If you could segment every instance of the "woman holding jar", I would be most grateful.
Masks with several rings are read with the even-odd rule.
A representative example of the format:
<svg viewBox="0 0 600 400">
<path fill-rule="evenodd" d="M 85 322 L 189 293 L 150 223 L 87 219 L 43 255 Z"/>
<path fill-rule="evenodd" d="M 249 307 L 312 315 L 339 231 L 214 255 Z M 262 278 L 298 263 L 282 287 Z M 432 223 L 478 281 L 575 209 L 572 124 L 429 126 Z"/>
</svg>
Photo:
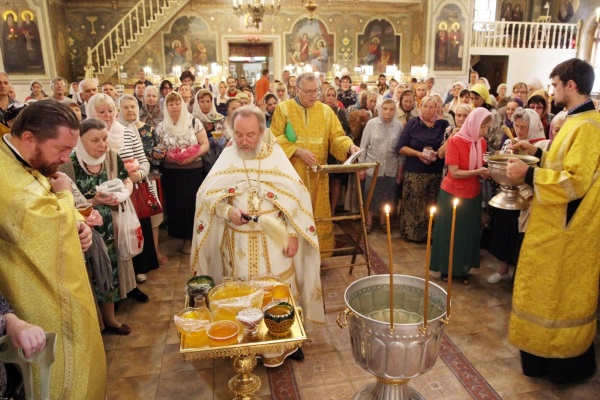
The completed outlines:
<svg viewBox="0 0 600 400">
<path fill-rule="evenodd" d="M 139 121 L 139 110 L 137 100 L 133 95 L 124 95 L 120 97 L 118 105 L 119 109 L 119 122 L 127 128 L 138 134 L 141 140 L 145 155 L 151 167 L 150 176 L 151 180 L 156 180 L 156 189 L 161 184 L 158 169 L 158 165 L 161 161 L 154 158 L 154 154 L 155 150 L 159 144 L 158 136 L 155 130 L 150 124 Z M 154 250 L 158 264 L 166 264 L 168 258 L 160 252 L 158 243 L 159 241 L 159 227 L 164 219 L 163 213 L 161 213 L 150 217 L 154 249 L 150 249 L 151 245 L 145 244 L 143 253 L 139 255 L 141 256 L 146 253 L 148 246 L 148 250 Z M 151 266 L 155 265 L 153 258 L 150 252 L 146 260 Z M 147 229 L 147 222 L 140 220 L 142 224 L 142 229 Z M 151 237 L 145 231 L 144 237 Z M 134 267 L 136 263 L 136 259 L 134 257 Z"/>
<path fill-rule="evenodd" d="M 457 209 L 455 233 L 455 244 L 453 256 L 453 267 L 452 276 L 461 280 L 464 285 L 469 284 L 468 272 L 472 268 L 480 268 L 481 200 L 482 200 L 480 178 L 489 178 L 489 171 L 483 165 L 483 155 L 486 151 L 487 145 L 485 137 L 492 122 L 492 114 L 484 108 L 477 108 L 469 113 L 458 132 L 448 139 L 445 152 L 448 173 L 443 179 L 437 200 L 437 209 L 433 237 L 433 244 L 431 258 L 431 270 L 441 272 L 441 279 L 447 282 L 448 272 L 449 241 L 451 232 L 454 199 L 459 199 L 459 205 Z M 457 110 L 457 118 L 461 111 L 460 106 Z"/>
<path fill-rule="evenodd" d="M 107 125 L 108 135 L 108 144 L 111 149 L 117 152 L 125 165 L 131 182 L 135 184 L 149 175 L 150 165 L 147 159 L 139 135 L 132 130 L 124 127 L 116 118 L 117 111 L 115 103 L 111 97 L 100 92 L 90 98 L 87 109 L 89 118 L 101 119 Z M 146 273 L 159 267 L 152 237 L 151 224 L 149 220 L 140 220 L 144 234 L 145 243 L 143 252 L 132 260 L 138 284 L 146 281 Z M 128 294 L 141 302 L 149 301 L 148 297 L 137 288 L 133 288 Z"/>
<path fill-rule="evenodd" d="M 200 121 L 194 117 L 185 109 L 183 101 L 178 93 L 170 92 L 165 99 L 165 120 L 156 127 L 159 138 L 166 151 L 164 158 L 164 178 L 165 200 L 169 218 L 168 225 L 169 235 L 184 240 L 182 252 L 190 255 L 195 209 L 196 194 L 205 176 L 202 157 L 209 150 L 209 144 L 205 129 Z"/>
<path fill-rule="evenodd" d="M 117 153 L 109 147 L 109 133 L 106 123 L 100 119 L 88 118 L 81 123 L 80 138 L 70 157 L 73 170 L 74 182 L 87 201 L 99 212 L 103 220 L 103 225 L 93 227 L 101 234 L 106 245 L 112 268 L 113 288 L 107 292 L 101 292 L 94 287 L 94 292 L 97 299 L 106 331 L 121 335 L 127 335 L 131 332 L 131 328 L 119 321 L 115 315 L 114 303 L 126 297 L 130 285 L 136 286 L 130 264 L 124 264 L 119 261 L 115 239 L 115 226 L 111 208 L 117 206 L 129 196 L 120 199 L 115 193 L 98 192 L 95 187 L 113 179 L 120 179 L 123 183 L 128 196 L 132 192 L 133 185 L 122 160 Z M 96 96 L 107 96 L 103 94 L 99 94 L 92 97 L 91 101 Z"/>
<path fill-rule="evenodd" d="M 435 203 L 442 179 L 443 161 L 437 157 L 437 151 L 442 143 L 444 132 L 449 125 L 447 121 L 439 118 L 438 105 L 436 99 L 430 96 L 425 96 L 421 101 L 419 118 L 413 118 L 405 126 L 399 142 L 400 153 L 406 157 L 405 171 L 403 180 L 402 203 L 400 218 L 400 231 L 401 237 L 408 241 L 421 242 L 427 238 L 428 214 L 429 207 Z"/>
</svg>

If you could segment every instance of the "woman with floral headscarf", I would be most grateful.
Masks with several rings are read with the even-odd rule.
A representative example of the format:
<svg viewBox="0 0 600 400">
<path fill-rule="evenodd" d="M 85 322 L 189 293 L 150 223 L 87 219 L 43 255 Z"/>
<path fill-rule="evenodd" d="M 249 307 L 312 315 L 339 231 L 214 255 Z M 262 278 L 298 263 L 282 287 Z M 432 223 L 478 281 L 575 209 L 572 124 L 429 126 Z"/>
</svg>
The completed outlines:
<svg viewBox="0 0 600 400">
<path fill-rule="evenodd" d="M 452 276 L 462 280 L 465 285 L 469 283 L 468 275 L 470 268 L 479 268 L 480 264 L 481 202 L 481 185 L 479 181 L 479 177 L 488 178 L 490 173 L 483 165 L 483 156 L 487 147 L 485 137 L 492 122 L 492 114 L 484 108 L 477 108 L 468 114 L 466 120 L 458 132 L 448 140 L 445 157 L 448 168 L 448 173 L 442 182 L 437 201 L 436 221 L 433 234 L 434 238 L 431 259 L 431 270 L 441 272 L 441 280 L 447 280 L 448 274 L 448 267 L 449 241 L 453 209 L 453 202 L 455 198 L 460 199 L 460 207 L 457 207 L 456 226 L 455 231 L 456 235 L 453 259 L 453 267 Z"/>
<path fill-rule="evenodd" d="M 447 121 L 439 118 L 438 103 L 434 97 L 426 96 L 421 101 L 419 118 L 413 118 L 405 126 L 400 138 L 399 147 L 400 153 L 406 157 L 404 180 L 402 195 L 402 204 L 400 218 L 400 233 L 403 238 L 410 241 L 421 242 L 425 240 L 427 235 L 428 215 L 428 208 L 435 203 L 442 179 L 443 161 L 437 157 L 437 151 L 442 143 L 444 132 L 449 125 Z"/>
<path fill-rule="evenodd" d="M 142 108 L 140 110 L 140 121 L 147 123 L 155 129 L 164 119 L 163 109 L 159 103 L 159 91 L 157 87 L 153 85 L 146 87 L 144 91 L 143 104 Z"/>
</svg>

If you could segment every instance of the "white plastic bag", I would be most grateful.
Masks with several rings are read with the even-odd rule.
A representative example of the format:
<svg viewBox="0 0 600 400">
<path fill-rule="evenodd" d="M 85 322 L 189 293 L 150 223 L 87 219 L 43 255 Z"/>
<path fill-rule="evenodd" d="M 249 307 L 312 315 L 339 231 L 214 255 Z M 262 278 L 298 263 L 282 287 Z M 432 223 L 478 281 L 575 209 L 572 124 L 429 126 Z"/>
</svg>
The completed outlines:
<svg viewBox="0 0 600 400">
<path fill-rule="evenodd" d="M 141 253 L 143 249 L 144 241 L 142 229 L 131 200 L 129 198 L 118 205 L 118 219 L 113 222 L 117 225 L 115 230 L 118 254 L 119 258 L 123 260 L 128 260 Z"/>
</svg>

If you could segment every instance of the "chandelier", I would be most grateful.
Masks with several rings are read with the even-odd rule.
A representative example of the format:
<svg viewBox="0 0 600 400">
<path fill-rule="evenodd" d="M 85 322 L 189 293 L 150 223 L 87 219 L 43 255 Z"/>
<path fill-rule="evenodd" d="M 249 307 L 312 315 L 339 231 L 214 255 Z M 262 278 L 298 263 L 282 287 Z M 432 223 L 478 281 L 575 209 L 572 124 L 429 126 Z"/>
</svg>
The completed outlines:
<svg viewBox="0 0 600 400">
<path fill-rule="evenodd" d="M 270 5 L 265 5 L 265 0 L 233 0 L 233 10 L 237 16 L 248 16 L 251 20 L 252 25 L 258 30 L 265 15 L 275 15 L 279 12 L 281 0 L 271 0 L 272 4 Z"/>
</svg>

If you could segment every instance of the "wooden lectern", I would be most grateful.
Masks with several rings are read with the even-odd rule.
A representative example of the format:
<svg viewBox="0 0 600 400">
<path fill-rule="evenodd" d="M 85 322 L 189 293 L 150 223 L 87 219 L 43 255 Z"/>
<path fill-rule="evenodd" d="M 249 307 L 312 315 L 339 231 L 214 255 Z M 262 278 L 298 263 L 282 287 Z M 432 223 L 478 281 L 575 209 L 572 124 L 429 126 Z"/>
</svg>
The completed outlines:
<svg viewBox="0 0 600 400">
<path fill-rule="evenodd" d="M 316 165 L 315 194 L 312 205 L 314 210 L 316 198 L 318 194 L 319 182 L 321 174 L 325 173 L 329 174 L 334 173 L 347 173 L 354 174 L 356 181 L 359 210 L 359 214 L 339 216 L 315 219 L 315 222 L 324 221 L 361 220 L 361 228 L 358 233 L 355 242 L 355 246 L 332 249 L 320 249 L 320 253 L 330 253 L 336 251 L 344 251 L 353 250 L 352 258 L 350 264 L 346 264 L 329 267 L 321 267 L 322 270 L 342 268 L 350 268 L 349 274 L 352 274 L 353 267 L 358 266 L 367 266 L 368 275 L 371 275 L 370 251 L 368 244 L 368 239 L 366 231 L 366 213 L 369 208 L 376 182 L 380 165 L 378 161 L 375 163 L 350 164 Z M 373 176 L 370 187 L 365 189 L 367 192 L 366 200 L 363 205 L 361 183 L 359 176 L 359 172 L 368 170 L 374 168 Z M 364 238 L 364 254 L 365 262 L 357 262 L 356 258 L 360 249 L 360 243 Z M 310 174 L 308 174 L 309 178 L 307 184 L 310 189 L 311 187 Z"/>
</svg>

